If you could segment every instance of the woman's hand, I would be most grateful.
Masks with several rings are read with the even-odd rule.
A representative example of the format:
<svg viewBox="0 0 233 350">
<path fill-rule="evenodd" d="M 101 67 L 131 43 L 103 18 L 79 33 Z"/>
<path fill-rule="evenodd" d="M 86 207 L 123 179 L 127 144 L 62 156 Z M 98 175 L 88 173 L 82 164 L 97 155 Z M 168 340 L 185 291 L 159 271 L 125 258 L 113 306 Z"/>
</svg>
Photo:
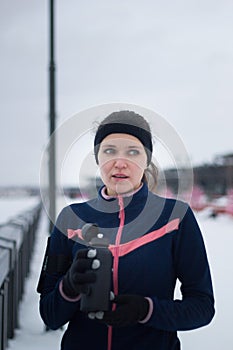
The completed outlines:
<svg viewBox="0 0 233 350">
<path fill-rule="evenodd" d="M 64 277 L 62 285 L 63 287 L 63 291 L 67 297 L 75 297 L 82 293 L 83 294 L 88 294 L 89 290 L 89 284 L 94 283 L 96 279 L 95 269 L 99 269 L 100 263 L 98 259 L 94 259 L 96 255 L 96 249 L 84 249 L 78 251 L 75 257 L 71 266 Z"/>
<path fill-rule="evenodd" d="M 113 302 L 116 306 L 115 310 L 111 311 L 103 312 L 100 311 L 96 313 L 89 313 L 88 316 L 92 319 L 97 318 L 101 322 L 105 323 L 110 326 L 117 327 L 122 327 L 129 326 L 133 325 L 146 318 L 149 311 L 149 301 L 145 297 L 137 295 L 119 295 L 114 298 Z"/>
</svg>

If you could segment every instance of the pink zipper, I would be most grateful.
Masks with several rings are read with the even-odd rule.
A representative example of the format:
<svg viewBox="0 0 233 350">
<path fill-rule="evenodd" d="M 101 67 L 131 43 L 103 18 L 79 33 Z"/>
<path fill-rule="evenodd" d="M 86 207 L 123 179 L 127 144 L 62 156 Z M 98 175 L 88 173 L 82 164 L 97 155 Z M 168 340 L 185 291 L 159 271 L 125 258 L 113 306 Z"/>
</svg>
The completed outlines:
<svg viewBox="0 0 233 350">
<path fill-rule="evenodd" d="M 119 196 L 118 197 L 118 201 L 120 209 L 119 212 L 119 216 L 120 222 L 118 230 L 115 241 L 115 246 L 113 252 L 112 250 L 113 256 L 113 290 L 115 295 L 119 294 L 118 293 L 118 276 L 119 256 L 119 247 L 121 239 L 123 229 L 125 220 L 124 204 L 123 197 Z M 111 350 L 112 340 L 112 326 L 109 326 L 108 331 L 108 350 Z M 114 311 L 116 307 L 116 304 L 113 304 L 112 310 Z"/>
</svg>

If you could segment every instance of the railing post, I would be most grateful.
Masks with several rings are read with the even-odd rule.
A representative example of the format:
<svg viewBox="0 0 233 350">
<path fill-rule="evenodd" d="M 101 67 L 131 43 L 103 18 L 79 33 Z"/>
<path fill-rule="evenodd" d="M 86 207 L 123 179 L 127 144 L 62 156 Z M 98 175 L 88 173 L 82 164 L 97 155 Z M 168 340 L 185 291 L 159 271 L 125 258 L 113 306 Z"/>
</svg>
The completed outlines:
<svg viewBox="0 0 233 350">
<path fill-rule="evenodd" d="M 18 321 L 18 315 L 19 303 L 23 295 L 25 282 L 30 266 L 30 261 L 35 239 L 35 234 L 41 210 L 41 205 L 38 205 L 32 210 L 18 216 L 11 220 L 5 224 L 0 226 L 0 322 L 0 350 L 5 350 L 7 345 L 7 339 L 14 337 L 15 328 L 19 326 Z"/>
</svg>

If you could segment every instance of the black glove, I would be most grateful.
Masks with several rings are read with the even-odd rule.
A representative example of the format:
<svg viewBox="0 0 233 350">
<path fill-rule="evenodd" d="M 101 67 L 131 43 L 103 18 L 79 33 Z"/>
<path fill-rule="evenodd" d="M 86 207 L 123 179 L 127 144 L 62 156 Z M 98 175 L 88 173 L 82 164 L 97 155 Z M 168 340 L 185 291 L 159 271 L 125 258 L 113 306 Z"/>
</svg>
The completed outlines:
<svg viewBox="0 0 233 350">
<path fill-rule="evenodd" d="M 84 249 L 78 251 L 73 261 L 71 266 L 63 278 L 63 290 L 65 294 L 69 297 L 77 297 L 80 293 L 84 294 L 88 294 L 89 290 L 89 284 L 96 282 L 96 275 L 94 269 L 98 268 L 100 264 L 99 260 L 95 259 L 96 254 L 96 250 L 92 249 Z"/>
<path fill-rule="evenodd" d="M 135 324 L 144 319 L 147 315 L 149 311 L 149 301 L 145 298 L 141 296 L 137 295 L 119 295 L 114 298 L 113 302 L 117 304 L 115 311 L 110 311 L 104 312 L 101 316 L 98 312 L 96 316 L 102 322 L 106 323 L 108 325 L 115 327 L 119 327 L 130 326 Z"/>
</svg>

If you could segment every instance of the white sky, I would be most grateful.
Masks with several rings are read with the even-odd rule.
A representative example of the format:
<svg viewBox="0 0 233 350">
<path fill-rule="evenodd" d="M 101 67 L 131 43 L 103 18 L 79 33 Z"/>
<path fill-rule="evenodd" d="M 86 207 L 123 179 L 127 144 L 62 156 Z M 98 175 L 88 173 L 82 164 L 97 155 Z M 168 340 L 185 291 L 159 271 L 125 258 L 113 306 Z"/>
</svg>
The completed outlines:
<svg viewBox="0 0 233 350">
<path fill-rule="evenodd" d="M 97 105 L 115 102 L 135 104 L 154 110 L 172 125 L 183 141 L 193 163 L 198 164 L 212 161 L 215 156 L 233 151 L 232 133 L 233 127 L 233 46 L 232 42 L 233 30 L 233 2 L 229 0 L 188 0 L 143 0 L 101 0 L 97 1 L 55 0 L 56 10 L 56 34 L 57 126 L 78 112 Z M 1 151 L 0 156 L 1 172 L 0 185 L 15 184 L 39 184 L 40 157 L 47 142 L 48 126 L 48 66 L 49 62 L 48 43 L 48 1 L 43 0 L 0 0 L 0 92 L 1 120 L 0 137 Z"/>
</svg>

